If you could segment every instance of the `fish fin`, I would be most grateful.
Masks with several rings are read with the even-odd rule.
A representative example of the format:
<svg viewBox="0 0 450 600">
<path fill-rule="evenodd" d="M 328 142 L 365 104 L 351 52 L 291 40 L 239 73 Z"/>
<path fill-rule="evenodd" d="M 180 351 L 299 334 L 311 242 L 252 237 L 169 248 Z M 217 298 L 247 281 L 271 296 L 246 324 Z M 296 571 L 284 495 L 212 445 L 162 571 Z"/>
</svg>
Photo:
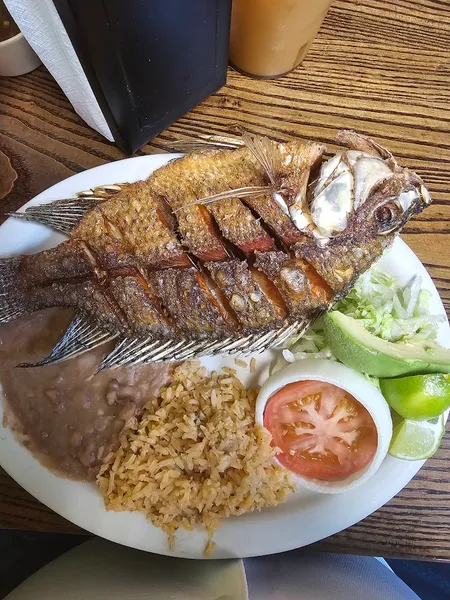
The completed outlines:
<svg viewBox="0 0 450 600">
<path fill-rule="evenodd" d="M 163 342 L 155 341 L 154 338 L 140 339 L 123 338 L 113 351 L 106 356 L 99 367 L 98 372 L 108 369 L 116 368 L 120 366 L 130 366 L 140 363 L 147 363 L 165 361 L 178 361 L 222 354 L 240 353 L 245 355 L 256 352 L 261 352 L 269 348 L 282 345 L 287 339 L 294 335 L 301 335 L 321 313 L 317 312 L 310 317 L 290 323 L 285 323 L 279 330 L 251 334 L 237 339 L 230 337 L 218 341 L 196 340 L 167 340 Z"/>
<path fill-rule="evenodd" d="M 21 281 L 20 269 L 21 257 L 8 258 L 0 259 L 0 324 L 4 324 L 23 316 L 29 312 L 26 300 L 26 296 L 23 292 Z"/>
<path fill-rule="evenodd" d="M 228 354 L 237 353 L 247 355 L 256 352 L 262 352 L 270 348 L 282 346 L 281 345 L 292 336 L 300 336 L 324 313 L 324 309 L 317 309 L 307 317 L 298 320 L 293 323 L 286 322 L 278 329 L 262 333 L 260 332 L 252 334 L 239 338 L 229 338 L 228 339 L 205 344 L 202 348 L 195 348 L 193 355 L 188 357 L 198 357 L 215 355 L 220 354 Z M 178 355 L 174 358 L 178 360 Z"/>
<path fill-rule="evenodd" d="M 244 142 L 242 139 L 233 137 L 217 135 L 211 135 L 199 134 L 198 139 L 194 141 L 180 140 L 168 143 L 168 147 L 179 152 L 189 153 L 213 150 L 230 149 L 236 149 L 244 146 Z"/>
<path fill-rule="evenodd" d="M 176 349 L 180 350 L 191 344 L 185 339 L 175 341 L 170 339 L 164 341 L 156 340 L 152 337 L 147 338 L 123 338 L 119 343 L 104 359 L 99 367 L 98 372 L 108 369 L 112 369 L 124 365 L 129 366 L 140 363 L 150 362 L 158 360 L 169 360 Z M 169 358 L 164 357 L 169 356 Z"/>
<path fill-rule="evenodd" d="M 64 234 L 69 235 L 82 219 L 85 214 L 121 190 L 124 184 L 111 184 L 97 187 L 93 189 L 80 192 L 73 198 L 57 200 L 51 203 L 28 207 L 24 212 L 10 212 L 8 216 L 28 221 L 35 222 L 48 226 Z"/>
<path fill-rule="evenodd" d="M 351 149 L 371 154 L 386 161 L 388 165 L 392 167 L 394 171 L 401 168 L 390 151 L 368 137 L 351 130 L 340 130 L 335 137 L 337 141 Z"/>
<path fill-rule="evenodd" d="M 253 156 L 257 160 L 264 170 L 273 186 L 278 186 L 281 169 L 282 165 L 281 160 L 281 153 L 277 151 L 277 147 L 275 143 L 267 137 L 248 133 L 243 133 L 242 140 Z"/>
<path fill-rule="evenodd" d="M 171 143 L 170 147 L 175 150 L 188 153 L 200 151 L 205 151 L 217 149 L 237 149 L 246 146 L 254 157 L 260 164 L 266 173 L 272 185 L 276 185 L 281 167 L 281 156 L 279 152 L 276 152 L 276 146 L 269 138 L 262 136 L 248 133 L 242 129 L 242 137 L 238 138 L 218 135 L 204 135 L 200 134 L 199 139 L 192 141 L 176 141 Z"/>
<path fill-rule="evenodd" d="M 101 199 L 109 199 L 109 197 L 121 191 L 122 191 L 123 187 L 130 185 L 129 183 L 121 182 L 122 183 L 106 184 L 87 190 L 76 193 L 77 197 L 98 197 Z"/>
<path fill-rule="evenodd" d="M 314 318 L 306 318 L 290 324 L 286 323 L 279 329 L 262 333 L 258 332 L 239 339 L 229 339 L 217 342 L 210 343 L 202 349 L 200 349 L 195 353 L 195 357 L 210 356 L 220 354 L 228 354 L 237 353 L 245 355 L 257 352 L 262 352 L 269 348 L 280 346 L 289 338 L 294 335 L 300 335 L 310 326 Z"/>
<path fill-rule="evenodd" d="M 253 197 L 276 192 L 271 184 L 266 186 L 250 186 L 228 190 L 223 192 L 199 199 L 194 202 L 186 204 L 174 210 L 174 213 L 179 212 L 188 207 L 200 204 L 205 205 L 224 199 L 235 198 Z"/>
<path fill-rule="evenodd" d="M 52 203 L 30 207 L 23 212 L 13 212 L 8 214 L 8 216 L 45 225 L 68 236 L 79 223 L 87 212 L 93 209 L 98 203 L 104 201 L 94 197 L 79 197 L 74 199 L 59 200 Z"/>
<path fill-rule="evenodd" d="M 55 346 L 50 354 L 40 361 L 33 363 L 22 363 L 17 366 L 24 368 L 48 365 L 58 363 L 77 356 L 111 340 L 117 336 L 98 327 L 91 320 L 84 316 L 80 315 L 75 317 L 68 327 L 62 338 Z"/>
</svg>

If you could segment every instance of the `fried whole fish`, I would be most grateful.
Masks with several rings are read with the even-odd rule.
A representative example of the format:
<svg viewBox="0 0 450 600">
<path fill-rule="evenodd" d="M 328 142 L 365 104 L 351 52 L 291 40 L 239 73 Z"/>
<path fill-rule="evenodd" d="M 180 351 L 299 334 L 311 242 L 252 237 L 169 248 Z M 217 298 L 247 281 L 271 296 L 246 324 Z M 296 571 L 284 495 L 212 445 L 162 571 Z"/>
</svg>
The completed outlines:
<svg viewBox="0 0 450 600">
<path fill-rule="evenodd" d="M 63 306 L 75 308 L 79 314 L 51 355 L 38 364 L 63 360 L 118 336 L 119 342 L 103 363 L 102 368 L 153 360 L 183 359 L 191 356 L 234 351 L 249 352 L 275 345 L 308 326 L 312 320 L 348 291 L 357 277 L 381 255 L 410 217 L 432 201 L 420 177 L 401 167 L 388 151 L 367 138 L 350 131 L 339 132 L 337 140 L 348 148 L 325 161 L 323 144 L 294 142 L 276 143 L 266 138 L 245 134 L 240 138 L 203 139 L 194 151 L 156 170 L 146 181 L 108 186 L 48 205 L 33 207 L 14 216 L 47 224 L 69 235 L 69 240 L 40 254 L 0 260 L 0 324 L 45 307 Z"/>
</svg>

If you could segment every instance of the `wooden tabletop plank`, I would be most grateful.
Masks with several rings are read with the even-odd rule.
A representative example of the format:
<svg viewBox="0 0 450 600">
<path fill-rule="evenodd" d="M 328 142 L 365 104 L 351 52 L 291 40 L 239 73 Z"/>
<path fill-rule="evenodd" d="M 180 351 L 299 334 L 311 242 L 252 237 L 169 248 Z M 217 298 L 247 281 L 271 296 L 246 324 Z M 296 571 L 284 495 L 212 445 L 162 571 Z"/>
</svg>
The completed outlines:
<svg viewBox="0 0 450 600">
<path fill-rule="evenodd" d="M 199 133 L 232 133 L 238 125 L 281 141 L 291 139 L 314 139 L 325 142 L 332 152 L 334 136 L 339 128 L 352 128 L 372 136 L 391 150 L 401 162 L 421 175 L 432 193 L 435 204 L 408 224 L 403 237 L 429 270 L 450 315 L 450 54 L 450 16 L 447 0 L 335 0 L 327 18 L 303 65 L 285 78 L 271 81 L 252 80 L 230 70 L 227 85 L 193 110 L 136 154 L 141 155 L 167 150 L 167 144 L 176 139 L 191 139 Z M 0 149 L 11 161 L 11 167 L 18 175 L 11 192 L 0 200 L 0 223 L 8 211 L 16 209 L 46 188 L 77 172 L 124 157 L 120 150 L 91 129 L 78 117 L 54 80 L 43 67 L 23 77 L 0 79 Z M 449 428 L 440 449 L 403 491 L 384 507 L 358 524 L 313 546 L 318 549 L 387 556 L 450 560 L 450 432 Z M 0 526 L 41 531 L 80 532 L 77 528 L 35 500 L 0 469 Z"/>
</svg>

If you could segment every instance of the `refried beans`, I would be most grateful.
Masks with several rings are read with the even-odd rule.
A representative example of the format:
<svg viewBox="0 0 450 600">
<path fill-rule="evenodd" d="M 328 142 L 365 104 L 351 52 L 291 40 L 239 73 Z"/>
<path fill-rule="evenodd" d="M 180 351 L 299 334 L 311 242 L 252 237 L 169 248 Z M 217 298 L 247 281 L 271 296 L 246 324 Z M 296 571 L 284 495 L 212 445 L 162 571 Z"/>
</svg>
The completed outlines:
<svg viewBox="0 0 450 600">
<path fill-rule="evenodd" d="M 8 324 L 0 328 L 0 381 L 3 393 L 5 421 L 42 464 L 63 476 L 79 480 L 94 480 L 104 457 L 117 448 L 120 434 L 132 424 L 150 398 L 157 395 L 161 386 L 168 382 L 168 366 L 163 363 L 130 367 L 122 367 L 92 376 L 111 345 L 103 345 L 80 356 L 58 364 L 29 368 L 15 368 L 20 363 L 37 361 L 48 355 L 55 344 L 62 336 L 73 315 L 69 310 L 49 309 Z"/>
</svg>

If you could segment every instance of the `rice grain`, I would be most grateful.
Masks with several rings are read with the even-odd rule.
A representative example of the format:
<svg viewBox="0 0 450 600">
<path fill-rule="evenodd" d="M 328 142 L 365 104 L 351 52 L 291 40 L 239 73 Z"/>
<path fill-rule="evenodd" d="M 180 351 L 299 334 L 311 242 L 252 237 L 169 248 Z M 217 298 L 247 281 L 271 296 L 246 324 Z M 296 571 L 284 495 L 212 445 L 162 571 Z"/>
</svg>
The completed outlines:
<svg viewBox="0 0 450 600">
<path fill-rule="evenodd" d="M 243 368 L 247 368 L 248 366 L 248 365 L 245 361 L 236 358 L 234 362 L 235 362 L 236 365 Z"/>
</svg>

